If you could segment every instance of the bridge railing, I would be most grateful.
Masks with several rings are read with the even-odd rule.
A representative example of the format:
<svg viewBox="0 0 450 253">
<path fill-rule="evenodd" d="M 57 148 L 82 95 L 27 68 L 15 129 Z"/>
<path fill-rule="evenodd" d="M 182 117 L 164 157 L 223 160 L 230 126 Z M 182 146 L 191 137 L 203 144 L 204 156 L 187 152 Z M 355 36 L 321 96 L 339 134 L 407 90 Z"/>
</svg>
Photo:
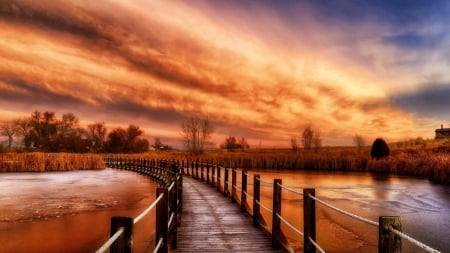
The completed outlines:
<svg viewBox="0 0 450 253">
<path fill-rule="evenodd" d="M 177 228 L 180 223 L 180 215 L 182 207 L 182 177 L 177 163 L 173 161 L 149 159 L 139 159 L 116 157 L 105 157 L 105 163 L 107 167 L 132 171 L 146 175 L 158 181 L 162 187 L 157 188 L 156 199 L 141 213 L 136 218 L 128 217 L 111 217 L 110 233 L 111 237 L 95 252 L 99 253 L 106 252 L 109 248 L 111 253 L 120 252 L 133 252 L 133 226 L 139 222 L 153 210 L 156 209 L 155 241 L 155 247 L 154 252 L 160 252 L 164 253 L 168 252 L 168 244 L 171 240 L 171 249 L 176 248 L 177 236 Z"/>
<path fill-rule="evenodd" d="M 374 221 L 344 210 L 332 205 L 316 196 L 314 188 L 305 188 L 300 190 L 296 187 L 292 187 L 282 184 L 282 179 L 275 179 L 271 182 L 262 180 L 259 174 L 253 174 L 253 194 L 249 194 L 247 190 L 248 185 L 248 174 L 247 170 L 240 170 L 241 175 L 240 182 L 237 182 L 238 169 L 225 168 L 215 164 L 199 162 L 186 161 L 182 161 L 181 164 L 182 173 L 210 184 L 223 192 L 225 196 L 230 197 L 232 201 L 239 204 L 243 212 L 246 212 L 252 216 L 254 226 L 262 228 L 269 233 L 272 239 L 272 245 L 277 248 L 282 247 L 288 251 L 293 251 L 287 244 L 285 235 L 281 229 L 281 222 L 303 238 L 303 242 L 304 252 L 310 253 L 314 252 L 327 252 L 316 242 L 316 203 L 337 212 L 345 215 L 351 218 L 378 228 L 378 244 L 379 252 L 387 253 L 396 252 L 401 252 L 402 239 L 406 240 L 427 252 L 439 253 L 439 251 L 421 242 L 402 232 L 402 226 L 400 216 L 380 216 L 378 221 Z M 283 190 L 299 195 L 303 196 L 303 230 L 297 227 L 281 215 L 282 193 Z M 273 187 L 272 202 L 272 207 L 268 207 L 261 203 L 261 184 L 268 186 Z M 261 214 L 261 209 L 272 216 L 272 222 L 271 227 L 267 225 Z M 252 198 L 253 207 L 249 209 L 248 198 Z M 231 170 L 231 183 L 229 180 L 229 173 Z M 223 171 L 223 178 L 220 177 Z M 236 193 L 240 191 L 240 196 Z"/>
</svg>

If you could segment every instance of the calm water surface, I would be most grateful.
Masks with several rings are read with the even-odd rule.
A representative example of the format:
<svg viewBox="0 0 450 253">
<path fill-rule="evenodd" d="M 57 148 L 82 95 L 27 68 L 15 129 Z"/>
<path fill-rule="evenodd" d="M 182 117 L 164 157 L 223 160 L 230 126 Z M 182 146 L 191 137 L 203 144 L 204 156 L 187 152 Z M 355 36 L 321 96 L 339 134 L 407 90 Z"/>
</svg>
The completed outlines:
<svg viewBox="0 0 450 253">
<path fill-rule="evenodd" d="M 282 179 L 283 185 L 291 186 L 301 192 L 303 188 L 315 188 L 317 197 L 331 204 L 374 221 L 378 221 L 379 216 L 389 215 L 401 217 L 404 232 L 425 243 L 443 252 L 450 252 L 450 186 L 433 184 L 426 180 L 392 176 L 375 176 L 370 174 L 344 173 L 292 172 L 276 172 L 258 171 L 262 179 L 269 182 L 276 178 Z M 378 236 L 378 228 L 345 216 L 320 205 L 316 203 L 317 229 L 317 239 L 320 245 L 328 252 L 377 252 Z M 282 195 L 282 215 L 303 231 L 302 196 L 283 190 Z M 303 238 L 284 225 L 282 229 L 287 233 L 290 244 L 298 251 L 302 250 Z M 262 183 L 261 188 L 261 201 L 265 205 L 271 208 L 272 186 Z M 402 247 L 402 252 L 425 252 L 403 240 Z M 271 224 L 271 215 L 261 209 L 264 218 Z M 253 171 L 247 182 L 253 185 Z M 250 192 L 252 192 L 252 186 L 248 186 Z"/>
<path fill-rule="evenodd" d="M 109 238 L 110 216 L 128 216 L 135 217 L 151 203 L 155 197 L 156 184 L 148 178 L 132 172 L 107 169 L 99 171 L 83 171 L 36 173 L 0 173 L 0 252 L 93 252 Z M 135 226 L 135 235 L 134 242 L 135 252 L 143 252 L 149 244 L 154 245 L 154 214 L 151 214 Z"/>
</svg>

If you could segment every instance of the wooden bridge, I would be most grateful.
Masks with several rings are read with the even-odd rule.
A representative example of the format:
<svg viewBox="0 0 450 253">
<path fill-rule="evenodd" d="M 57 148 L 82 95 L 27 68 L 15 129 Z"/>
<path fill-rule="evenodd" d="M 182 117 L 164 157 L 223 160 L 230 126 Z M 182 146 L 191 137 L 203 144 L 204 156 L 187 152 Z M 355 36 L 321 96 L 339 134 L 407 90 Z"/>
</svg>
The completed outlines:
<svg viewBox="0 0 450 253">
<path fill-rule="evenodd" d="M 104 159 L 108 167 L 130 170 L 150 176 L 160 182 L 161 187 L 157 189 L 156 200 L 136 218 L 124 217 L 111 217 L 111 238 L 99 248 L 98 253 L 106 252 L 110 247 L 110 252 L 132 252 L 133 224 L 137 223 L 153 209 L 156 208 L 155 245 L 155 252 L 214 252 L 294 252 L 287 242 L 281 227 L 281 222 L 304 238 L 302 251 L 307 253 L 326 252 L 316 241 L 316 203 L 366 224 L 378 227 L 378 242 L 379 252 L 401 252 L 401 240 L 405 240 L 428 252 L 440 253 L 432 248 L 401 232 L 402 226 L 399 216 L 381 216 L 378 221 L 373 221 L 338 208 L 315 196 L 315 190 L 306 188 L 301 191 L 282 185 L 282 179 L 274 179 L 272 183 L 264 181 L 257 175 L 253 175 L 253 184 L 252 195 L 247 190 L 247 171 L 241 169 L 240 188 L 237 181 L 237 170 L 206 163 L 179 161 L 171 161 L 112 157 Z M 303 199 L 303 231 L 281 216 L 282 190 L 300 195 Z M 265 206 L 260 201 L 260 183 L 273 186 L 272 207 Z M 262 209 L 272 215 L 270 227 L 264 220 L 260 212 Z M 250 209 L 247 197 L 252 198 L 252 206 Z M 231 182 L 228 178 L 231 173 Z"/>
<path fill-rule="evenodd" d="M 231 202 L 229 198 L 224 198 L 221 193 L 211 186 L 189 177 L 185 177 L 183 181 L 183 210 L 181 214 L 181 224 L 178 228 L 178 238 L 176 252 L 282 252 L 273 248 L 268 236 L 260 230 L 252 225 L 251 217 L 242 212 L 239 207 Z"/>
</svg>

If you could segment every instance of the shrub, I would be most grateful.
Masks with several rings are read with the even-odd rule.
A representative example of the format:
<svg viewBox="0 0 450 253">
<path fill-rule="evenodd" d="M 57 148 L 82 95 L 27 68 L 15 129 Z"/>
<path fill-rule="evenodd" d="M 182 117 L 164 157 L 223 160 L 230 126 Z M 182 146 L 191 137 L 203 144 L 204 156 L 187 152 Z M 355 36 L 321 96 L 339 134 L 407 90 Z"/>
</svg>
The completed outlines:
<svg viewBox="0 0 450 253">
<path fill-rule="evenodd" d="M 385 158 L 389 157 L 390 153 L 390 150 L 386 142 L 381 138 L 377 138 L 373 143 L 371 150 L 371 155 L 372 159 L 376 159 L 376 160 Z"/>
</svg>

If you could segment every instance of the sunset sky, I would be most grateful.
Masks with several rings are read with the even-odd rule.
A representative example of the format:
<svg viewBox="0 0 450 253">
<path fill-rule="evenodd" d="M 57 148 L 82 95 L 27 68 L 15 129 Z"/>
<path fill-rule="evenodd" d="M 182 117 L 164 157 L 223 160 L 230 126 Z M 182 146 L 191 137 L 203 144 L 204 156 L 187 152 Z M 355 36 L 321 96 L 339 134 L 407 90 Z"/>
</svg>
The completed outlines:
<svg viewBox="0 0 450 253">
<path fill-rule="evenodd" d="M 0 0 L 0 121 L 29 115 L 35 110 L 56 112 L 58 117 L 67 112 L 76 114 L 85 123 L 104 122 L 109 128 L 134 124 L 141 126 L 150 140 L 157 137 L 174 146 L 180 145 L 180 123 L 190 117 L 209 117 L 216 127 L 213 141 L 220 145 L 228 135 L 248 138 L 250 146 L 288 147 L 291 136 L 300 136 L 306 124 L 321 132 L 324 145 L 353 145 L 352 137 L 359 133 L 369 142 L 380 136 L 390 142 L 419 137 L 434 138 L 434 129 L 450 123 L 450 2 L 444 0 L 414 1 L 313 0 L 309 1 L 234 1 L 78 0 Z"/>
</svg>

